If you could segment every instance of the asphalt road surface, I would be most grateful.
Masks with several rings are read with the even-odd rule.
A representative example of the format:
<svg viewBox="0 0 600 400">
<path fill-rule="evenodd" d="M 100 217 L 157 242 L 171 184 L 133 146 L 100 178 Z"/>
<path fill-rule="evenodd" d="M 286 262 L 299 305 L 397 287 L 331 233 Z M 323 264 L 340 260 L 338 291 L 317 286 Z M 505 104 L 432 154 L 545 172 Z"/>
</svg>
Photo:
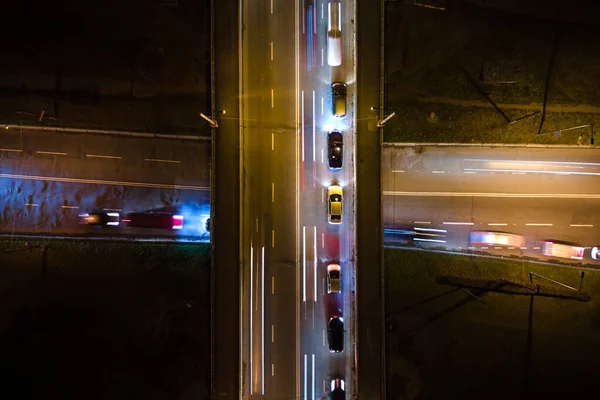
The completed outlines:
<svg viewBox="0 0 600 400">
<path fill-rule="evenodd" d="M 412 244 L 427 248 L 432 247 L 463 251 L 474 251 L 498 255 L 521 256 L 572 263 L 585 263 L 597 265 L 597 261 L 590 259 L 589 248 L 599 244 L 600 218 L 596 211 L 600 205 L 600 189 L 596 184 L 600 171 L 600 151 L 595 149 L 475 148 L 466 147 L 446 148 L 421 147 L 418 151 L 411 147 L 386 147 L 383 153 L 382 170 L 385 227 L 417 226 L 423 232 Z M 507 232 L 522 236 L 525 241 L 519 246 L 497 246 L 469 243 L 469 233 L 474 230 Z M 586 247 L 584 260 L 559 259 L 542 255 L 541 248 L 543 240 L 565 241 Z M 385 243 L 394 244 L 393 235 L 388 235 Z"/>
<path fill-rule="evenodd" d="M 159 208 L 170 205 L 182 206 L 199 218 L 207 218 L 209 214 L 209 169 L 210 143 L 203 141 L 190 141 L 163 139 L 144 139 L 121 136 L 113 136 L 9 130 L 3 130 L 0 136 L 0 197 L 4 205 L 4 215 L 0 227 L 3 232 L 30 233 L 113 235 L 120 234 L 161 236 L 192 235 L 206 235 L 206 231 L 198 226 L 193 229 L 184 223 L 185 230 L 174 232 L 116 227 L 105 230 L 91 228 L 79 224 L 78 214 L 98 209 L 124 214 L 131 211 L 141 211 Z"/>
</svg>

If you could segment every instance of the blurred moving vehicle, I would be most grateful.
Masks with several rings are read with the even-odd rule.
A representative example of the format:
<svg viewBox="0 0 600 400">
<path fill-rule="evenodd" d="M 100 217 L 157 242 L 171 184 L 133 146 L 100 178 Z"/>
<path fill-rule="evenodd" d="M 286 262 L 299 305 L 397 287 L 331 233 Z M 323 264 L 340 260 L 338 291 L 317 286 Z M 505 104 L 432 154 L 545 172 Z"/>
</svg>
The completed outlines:
<svg viewBox="0 0 600 400">
<path fill-rule="evenodd" d="M 328 158 L 329 168 L 333 170 L 339 170 L 342 168 L 343 158 L 343 136 L 341 132 L 337 130 L 332 130 L 328 135 Z"/>
<path fill-rule="evenodd" d="M 91 211 L 93 212 L 78 214 L 81 224 L 85 224 L 95 226 L 118 226 L 120 222 L 120 217 L 119 213 L 115 212 L 99 211 Z"/>
<path fill-rule="evenodd" d="M 571 243 L 566 242 L 549 240 L 544 240 L 542 247 L 542 254 L 546 256 L 569 259 L 582 260 L 584 255 L 584 247 Z"/>
<path fill-rule="evenodd" d="M 328 397 L 332 400 L 341 400 L 345 399 L 345 383 L 343 379 L 339 378 L 335 379 L 332 379 L 330 383 L 330 397 Z"/>
<path fill-rule="evenodd" d="M 332 113 L 335 118 L 342 119 L 346 117 L 346 96 L 347 92 L 346 88 L 346 84 L 340 82 L 332 83 Z"/>
<path fill-rule="evenodd" d="M 341 292 L 341 269 L 340 265 L 336 264 L 329 264 L 327 267 L 327 293 L 336 293 Z"/>
<path fill-rule="evenodd" d="M 472 231 L 470 234 L 470 244 L 484 244 L 491 245 L 506 246 L 523 247 L 525 244 L 525 238 L 520 235 L 505 232 L 493 231 Z"/>
<path fill-rule="evenodd" d="M 598 246 L 594 246 L 596 247 L 592 247 L 591 252 L 591 258 L 595 260 L 596 260 L 600 259 L 600 247 Z"/>
<path fill-rule="evenodd" d="M 211 218 L 208 218 L 205 223 L 205 230 L 208 232 L 212 231 L 211 230 Z"/>
<path fill-rule="evenodd" d="M 128 213 L 122 221 L 130 227 L 142 228 L 169 229 L 177 230 L 183 228 L 184 220 L 183 216 L 167 212 L 162 212 L 148 211 L 146 212 L 134 212 Z"/>
<path fill-rule="evenodd" d="M 328 326 L 328 332 L 329 352 L 336 353 L 343 352 L 344 344 L 344 322 L 342 317 L 336 315 L 329 319 Z"/>
<path fill-rule="evenodd" d="M 331 224 L 342 224 L 343 200 L 343 192 L 341 186 L 337 185 L 331 185 L 328 189 L 328 222 Z"/>
<path fill-rule="evenodd" d="M 329 66 L 340 66 L 342 62 L 342 43 L 341 20 L 341 3 L 337 2 L 328 2 L 328 16 L 327 49 L 327 62 Z"/>
</svg>

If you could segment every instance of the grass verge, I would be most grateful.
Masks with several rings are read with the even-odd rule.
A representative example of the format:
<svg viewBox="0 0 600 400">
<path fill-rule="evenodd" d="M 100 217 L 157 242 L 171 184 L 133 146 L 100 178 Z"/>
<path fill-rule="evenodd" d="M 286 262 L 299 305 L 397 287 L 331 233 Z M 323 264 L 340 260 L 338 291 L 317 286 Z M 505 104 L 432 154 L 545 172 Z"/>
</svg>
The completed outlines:
<svg viewBox="0 0 600 400">
<path fill-rule="evenodd" d="M 0 241 L 0 346 L 2 398 L 35 398 L 48 397 L 100 399 L 111 398 L 143 398 L 162 399 L 185 398 L 209 398 L 210 372 L 210 246 L 205 244 L 163 244 L 43 240 L 25 242 Z"/>
<path fill-rule="evenodd" d="M 478 294 L 479 301 L 461 289 L 436 284 L 436 278 L 449 275 L 472 279 L 505 279 L 520 283 L 527 283 L 531 271 L 578 288 L 581 270 L 533 264 L 519 261 L 490 259 L 386 248 L 385 255 L 388 396 L 393 399 L 458 398 L 476 399 L 543 398 L 569 397 L 572 393 L 599 389 L 594 374 L 600 366 L 600 341 L 597 334 L 600 324 L 600 312 L 600 273 L 585 271 L 583 290 L 591 295 L 591 302 L 582 302 L 553 298 L 487 292 Z M 540 279 L 533 282 L 544 284 Z"/>
</svg>

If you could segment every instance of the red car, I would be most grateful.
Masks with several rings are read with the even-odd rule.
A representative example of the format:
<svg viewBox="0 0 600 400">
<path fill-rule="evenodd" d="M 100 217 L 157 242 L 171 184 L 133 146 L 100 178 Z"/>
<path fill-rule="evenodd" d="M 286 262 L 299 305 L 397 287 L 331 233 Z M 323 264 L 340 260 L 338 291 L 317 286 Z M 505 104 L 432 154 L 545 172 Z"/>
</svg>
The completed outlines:
<svg viewBox="0 0 600 400">
<path fill-rule="evenodd" d="M 122 221 L 130 227 L 142 228 L 165 229 L 182 229 L 183 227 L 184 219 L 182 215 L 177 215 L 166 212 L 133 212 L 128 214 Z"/>
</svg>

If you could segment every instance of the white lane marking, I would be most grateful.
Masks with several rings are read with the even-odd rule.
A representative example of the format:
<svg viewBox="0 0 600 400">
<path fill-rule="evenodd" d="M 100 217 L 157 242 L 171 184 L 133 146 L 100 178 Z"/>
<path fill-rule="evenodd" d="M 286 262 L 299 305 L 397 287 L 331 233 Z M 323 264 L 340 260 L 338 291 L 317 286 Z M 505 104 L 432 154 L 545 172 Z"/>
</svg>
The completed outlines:
<svg viewBox="0 0 600 400">
<path fill-rule="evenodd" d="M 270 336 L 272 336 L 271 340 L 272 338 L 271 342 L 274 343 L 275 339 L 274 341 L 275 337 L 274 336 L 275 334 L 274 325 L 272 325 L 271 333 L 272 335 Z"/>
<path fill-rule="evenodd" d="M 444 174 L 448 171 L 433 170 L 432 173 L 437 174 Z"/>
<path fill-rule="evenodd" d="M 443 222 L 444 225 L 474 225 L 474 223 L 472 222 Z"/>
<path fill-rule="evenodd" d="M 488 247 L 486 246 L 482 246 L 481 249 L 488 249 Z"/>
<path fill-rule="evenodd" d="M 274 89 L 271 89 L 271 108 L 274 108 Z"/>
<path fill-rule="evenodd" d="M 321 115 L 325 114 L 324 113 L 324 99 L 322 96 L 321 101 Z"/>
<path fill-rule="evenodd" d="M 274 8 L 273 4 L 273 1 L 275 0 L 271 0 L 270 4 L 271 8 L 270 9 L 272 15 L 273 13 Z"/>
<path fill-rule="evenodd" d="M 274 57 L 273 42 L 270 42 L 270 58 L 272 62 L 274 59 Z"/>
<path fill-rule="evenodd" d="M 590 224 L 570 224 L 570 227 L 594 227 L 594 225 Z"/>
<path fill-rule="evenodd" d="M 542 248 L 538 246 L 534 246 L 533 249 L 536 250 L 538 250 Z"/>
<path fill-rule="evenodd" d="M 61 208 L 66 209 L 77 209 L 80 207 L 76 206 L 68 206 L 65 205 L 61 206 Z"/>
<path fill-rule="evenodd" d="M 272 294 L 276 293 L 275 292 L 275 278 L 276 277 L 272 276 L 272 281 L 271 279 L 272 283 L 271 281 L 272 285 L 271 285 L 272 287 Z"/>
<path fill-rule="evenodd" d="M 548 198 L 571 199 L 600 199 L 600 194 L 581 194 L 559 193 L 553 193 L 549 194 L 545 193 L 511 193 L 491 192 L 487 193 L 477 192 L 412 192 L 390 191 L 383 191 L 383 196 L 396 196 L 419 197 L 476 197 L 499 198 Z"/>
<path fill-rule="evenodd" d="M 87 159 L 88 158 L 92 158 L 109 159 L 122 159 L 122 157 L 120 156 L 116 156 L 100 155 L 90 154 L 86 154 Z"/>
<path fill-rule="evenodd" d="M 474 246 L 470 246 L 469 245 L 468 249 L 472 250 L 476 248 Z"/>
<path fill-rule="evenodd" d="M 274 204 L 275 196 L 274 183 L 272 183 L 272 201 Z"/>
<path fill-rule="evenodd" d="M 600 176 L 600 173 L 592 172 L 571 172 L 557 171 L 535 170 L 523 170 L 501 169 L 481 169 L 470 168 L 465 170 L 494 173 L 495 172 L 506 173 L 510 172 L 514 174 L 524 174 L 528 173 L 539 174 L 547 174 L 564 175 L 562 176 L 571 175 L 597 176 Z"/>
<path fill-rule="evenodd" d="M 524 225 L 529 226 L 553 226 L 553 224 L 547 223 L 527 223 Z"/>
<path fill-rule="evenodd" d="M 526 247 L 520 247 L 521 250 L 525 250 L 528 248 Z"/>
<path fill-rule="evenodd" d="M 524 175 L 527 173 L 523 172 L 512 172 L 513 175 Z"/>
<path fill-rule="evenodd" d="M 274 151 L 274 146 L 275 148 L 274 143 L 274 133 L 272 133 L 272 151 Z"/>
<path fill-rule="evenodd" d="M 152 158 L 145 158 L 144 161 L 155 162 L 170 163 L 174 163 L 179 164 L 182 162 L 178 160 L 154 159 Z"/>
<path fill-rule="evenodd" d="M 265 350 L 265 319 L 264 298 L 264 294 L 265 290 L 264 285 L 264 267 L 265 263 L 264 250 L 264 245 L 262 248 L 262 259 L 261 282 L 261 313 L 262 311 L 261 320 L 261 351 L 262 355 L 261 366 L 261 377 L 262 393 L 264 396 L 265 387 L 264 372 Z"/>
<path fill-rule="evenodd" d="M 26 203 L 25 206 L 36 207 L 37 207 L 40 205 L 36 203 Z"/>
<path fill-rule="evenodd" d="M 406 171 L 402 170 L 392 170 L 393 173 L 403 173 Z"/>
<path fill-rule="evenodd" d="M 508 249 L 513 250 L 515 249 L 515 247 L 509 246 Z"/>
<path fill-rule="evenodd" d="M 313 115 L 312 113 L 313 121 L 312 125 L 313 127 L 313 139 L 312 143 L 313 147 L 313 162 L 315 162 L 316 158 L 316 144 L 315 146 L 316 140 L 316 113 L 315 92 L 313 89 Z"/>
<path fill-rule="evenodd" d="M 321 12 L 322 10 L 321 15 L 321 19 L 324 19 L 324 2 L 322 3 Z"/>
<path fill-rule="evenodd" d="M 255 223 L 256 227 L 256 232 L 258 232 L 258 226 L 259 226 L 258 222 L 258 218 L 256 218 L 256 225 Z"/>
<path fill-rule="evenodd" d="M 321 162 L 324 163 L 324 150 L 325 149 L 321 148 Z"/>
<path fill-rule="evenodd" d="M 326 382 L 327 381 L 323 380 L 323 393 L 326 393 L 327 391 Z"/>
<path fill-rule="evenodd" d="M 315 354 L 312 354 L 312 399 L 315 400 L 315 378 Z"/>
<path fill-rule="evenodd" d="M 107 208 L 103 208 L 104 211 L 115 211 L 120 212 L 123 210 L 121 209 L 117 209 Z"/>
<path fill-rule="evenodd" d="M 275 238 L 275 232 L 276 231 L 272 230 L 272 248 L 274 248 Z"/>
<path fill-rule="evenodd" d="M 250 328 L 249 333 L 249 339 L 250 359 L 249 364 L 250 382 L 250 392 L 252 395 L 253 387 L 253 354 L 252 356 L 253 348 L 253 309 L 252 305 L 253 301 L 253 248 L 251 242 L 250 267 L 250 301 L 251 307 L 250 305 L 249 324 Z"/>
<path fill-rule="evenodd" d="M 322 293 L 324 296 L 325 292 L 325 278 L 322 278 Z"/>
<path fill-rule="evenodd" d="M 314 254 L 314 301 L 317 302 L 317 241 L 316 243 L 317 237 L 317 233 L 316 226 L 314 226 L 314 235 L 313 244 L 314 250 L 313 248 Z"/>
<path fill-rule="evenodd" d="M 301 120 L 302 140 L 301 139 L 302 147 L 302 162 L 306 161 L 305 160 L 305 143 L 304 145 L 305 137 L 305 126 L 304 105 L 304 89 L 301 93 Z"/>
<path fill-rule="evenodd" d="M 303 226 L 303 243 L 302 248 L 303 254 L 302 258 L 303 278 L 303 302 L 306 302 L 306 226 Z"/>
<path fill-rule="evenodd" d="M 476 172 L 472 171 L 463 171 L 463 174 L 476 174 Z"/>
<path fill-rule="evenodd" d="M 0 148 L 0 151 L 15 152 L 23 152 L 23 150 L 17 149 Z"/>
<path fill-rule="evenodd" d="M 321 52 L 321 61 L 322 61 L 321 65 L 324 66 L 324 50 L 322 47 Z"/>
<path fill-rule="evenodd" d="M 308 397 L 308 396 L 307 389 L 308 391 L 307 382 L 307 355 L 305 352 L 304 357 L 304 398 L 307 399 Z"/>
<path fill-rule="evenodd" d="M 500 247 L 496 246 L 496 247 L 493 248 L 497 250 L 502 249 L 502 247 Z"/>
<path fill-rule="evenodd" d="M 181 185 L 162 184 L 139 182 L 117 181 L 91 179 L 71 178 L 27 175 L 0 173 L 0 178 L 36 180 L 47 181 L 90 184 L 111 185 L 138 187 L 148 187 L 152 188 L 175 189 L 185 190 L 206 191 L 211 189 L 208 187 Z"/>
<path fill-rule="evenodd" d="M 322 232 L 322 248 L 324 248 L 324 232 Z"/>
<path fill-rule="evenodd" d="M 323 346 L 325 346 L 326 338 L 326 332 L 324 328 L 323 330 Z"/>
<path fill-rule="evenodd" d="M 63 152 L 59 152 L 41 151 L 36 151 L 37 154 L 46 155 L 54 155 L 67 156 L 67 153 Z"/>
<path fill-rule="evenodd" d="M 271 367 L 271 373 L 273 377 L 274 375 L 274 364 L 272 364 Z"/>
<path fill-rule="evenodd" d="M 322 188 L 322 197 L 321 195 L 322 202 L 324 205 L 325 195 L 325 190 L 326 189 Z"/>
<path fill-rule="evenodd" d="M 507 223 L 488 223 L 488 226 L 507 226 Z"/>
<path fill-rule="evenodd" d="M 426 221 L 414 221 L 415 224 L 430 224 L 430 222 Z"/>
</svg>

